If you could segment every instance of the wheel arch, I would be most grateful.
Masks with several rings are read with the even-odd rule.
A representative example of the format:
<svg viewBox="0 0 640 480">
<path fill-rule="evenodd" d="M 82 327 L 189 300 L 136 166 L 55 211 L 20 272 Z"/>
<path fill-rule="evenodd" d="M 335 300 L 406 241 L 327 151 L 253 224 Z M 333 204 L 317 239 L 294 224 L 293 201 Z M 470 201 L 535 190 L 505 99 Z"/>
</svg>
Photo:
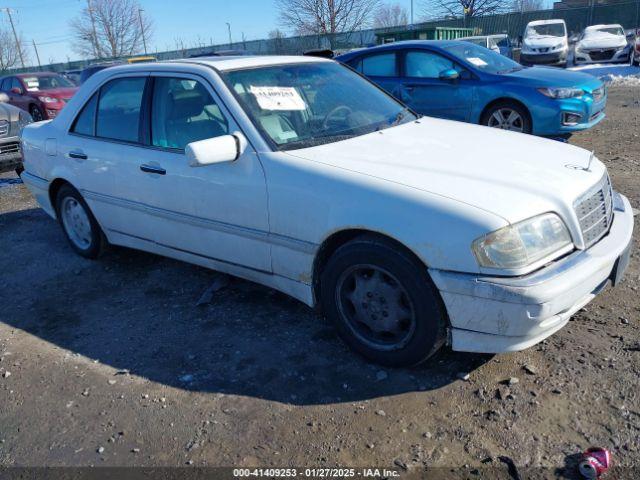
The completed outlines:
<svg viewBox="0 0 640 480">
<path fill-rule="evenodd" d="M 516 98 L 507 96 L 502 96 L 492 100 L 483 108 L 479 117 L 479 123 L 482 124 L 484 118 L 488 111 L 493 107 L 499 104 L 504 103 L 514 103 L 521 107 L 527 115 L 529 121 L 531 125 L 532 132 L 535 130 L 534 125 L 533 118 L 530 110 L 524 102 Z"/>
<path fill-rule="evenodd" d="M 417 262 L 427 268 L 426 262 L 422 259 L 410 248 L 404 243 L 390 235 L 372 230 L 360 228 L 347 228 L 334 232 L 324 239 L 317 251 L 313 263 L 312 287 L 314 302 L 319 307 L 320 289 L 320 279 L 325 266 L 333 254 L 342 246 L 359 237 L 366 236 L 379 239 L 393 245 L 402 250 L 409 255 Z"/>
</svg>

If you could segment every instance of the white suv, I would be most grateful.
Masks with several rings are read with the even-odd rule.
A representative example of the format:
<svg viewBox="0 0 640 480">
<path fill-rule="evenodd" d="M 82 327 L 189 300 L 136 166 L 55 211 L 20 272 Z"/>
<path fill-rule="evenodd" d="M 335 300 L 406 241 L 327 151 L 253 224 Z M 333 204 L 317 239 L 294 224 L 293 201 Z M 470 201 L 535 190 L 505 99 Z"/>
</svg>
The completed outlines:
<svg viewBox="0 0 640 480">
<path fill-rule="evenodd" d="M 606 169 L 590 152 L 557 142 L 496 129 L 425 117 L 421 118 L 367 80 L 334 61 L 317 57 L 269 57 L 212 58 L 109 68 L 92 76 L 55 120 L 28 126 L 24 132 L 24 181 L 44 210 L 59 221 L 74 251 L 94 259 L 108 243 L 149 251 L 236 275 L 278 289 L 311 306 L 320 306 L 350 346 L 370 359 L 388 365 L 412 365 L 424 360 L 446 343 L 456 351 L 503 352 L 527 348 L 561 328 L 609 282 L 618 283 L 629 259 L 633 217 L 628 200 L 611 188 Z"/>
</svg>

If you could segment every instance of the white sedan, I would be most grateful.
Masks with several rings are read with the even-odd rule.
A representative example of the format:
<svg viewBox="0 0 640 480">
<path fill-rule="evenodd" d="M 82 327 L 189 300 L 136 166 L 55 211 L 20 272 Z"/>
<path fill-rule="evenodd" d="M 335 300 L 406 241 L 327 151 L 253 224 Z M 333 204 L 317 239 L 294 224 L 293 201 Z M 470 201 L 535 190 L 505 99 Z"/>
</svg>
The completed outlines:
<svg viewBox="0 0 640 480">
<path fill-rule="evenodd" d="M 632 55 L 632 46 L 628 41 L 624 30 L 621 25 L 615 24 L 610 25 L 595 25 L 587 27 L 582 34 L 575 46 L 574 61 L 576 64 L 599 63 L 613 63 L 620 62 L 629 63 Z"/>
<path fill-rule="evenodd" d="M 634 218 L 628 200 L 612 189 L 605 166 L 587 151 L 561 143 L 495 129 L 418 116 L 364 78 L 334 61 L 314 57 L 270 57 L 213 58 L 109 68 L 90 78 L 56 119 L 24 128 L 24 181 L 44 210 L 57 219 L 75 252 L 95 259 L 107 244 L 122 245 L 190 262 L 265 284 L 322 310 L 350 346 L 373 361 L 388 365 L 411 365 L 423 361 L 447 343 L 456 351 L 503 352 L 527 348 L 559 330 L 609 282 L 618 283 L 628 262 Z"/>
</svg>

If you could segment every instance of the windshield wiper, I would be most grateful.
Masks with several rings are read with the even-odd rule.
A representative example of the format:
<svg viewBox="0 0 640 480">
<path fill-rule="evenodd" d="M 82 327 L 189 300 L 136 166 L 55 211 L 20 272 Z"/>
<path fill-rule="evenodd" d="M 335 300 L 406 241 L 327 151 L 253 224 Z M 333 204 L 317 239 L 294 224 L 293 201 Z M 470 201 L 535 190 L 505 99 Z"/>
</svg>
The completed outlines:
<svg viewBox="0 0 640 480">
<path fill-rule="evenodd" d="M 405 107 L 396 115 L 395 119 L 388 125 L 391 127 L 399 125 L 404 119 L 410 111 L 409 107 Z"/>
</svg>

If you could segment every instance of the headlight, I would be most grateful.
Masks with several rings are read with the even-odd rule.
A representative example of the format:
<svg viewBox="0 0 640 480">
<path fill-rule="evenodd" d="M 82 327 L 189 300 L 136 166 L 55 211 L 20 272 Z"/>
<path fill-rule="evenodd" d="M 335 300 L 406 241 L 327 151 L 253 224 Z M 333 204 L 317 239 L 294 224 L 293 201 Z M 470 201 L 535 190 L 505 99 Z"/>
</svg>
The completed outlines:
<svg viewBox="0 0 640 480">
<path fill-rule="evenodd" d="M 564 46 L 563 42 L 558 44 L 553 47 L 553 51 L 554 50 L 562 49 Z"/>
<path fill-rule="evenodd" d="M 10 128 L 9 126 L 9 122 L 6 120 L 2 119 L 1 121 L 0 119 L 0 136 L 4 137 L 5 136 L 8 134 Z"/>
<path fill-rule="evenodd" d="M 556 214 L 548 213 L 499 229 L 475 240 L 472 245 L 472 249 L 480 266 L 488 268 L 509 269 L 517 269 L 532 265 L 544 259 L 551 259 L 569 251 L 573 248 L 572 240 L 565 224 Z"/>
<path fill-rule="evenodd" d="M 558 99 L 562 99 L 579 97 L 584 94 L 584 90 L 577 88 L 539 88 L 538 91 L 544 95 L 551 98 Z"/>
<path fill-rule="evenodd" d="M 528 44 L 524 43 L 523 43 L 521 51 L 525 53 L 531 53 L 532 51 L 531 47 Z"/>
<path fill-rule="evenodd" d="M 47 96 L 39 96 L 38 98 L 41 102 L 46 103 L 55 103 L 59 102 L 59 99 L 53 97 Z"/>
<path fill-rule="evenodd" d="M 32 118 L 30 114 L 24 111 L 20 111 L 18 123 L 19 129 L 21 129 L 28 124 L 32 123 L 33 122 Z"/>
</svg>

